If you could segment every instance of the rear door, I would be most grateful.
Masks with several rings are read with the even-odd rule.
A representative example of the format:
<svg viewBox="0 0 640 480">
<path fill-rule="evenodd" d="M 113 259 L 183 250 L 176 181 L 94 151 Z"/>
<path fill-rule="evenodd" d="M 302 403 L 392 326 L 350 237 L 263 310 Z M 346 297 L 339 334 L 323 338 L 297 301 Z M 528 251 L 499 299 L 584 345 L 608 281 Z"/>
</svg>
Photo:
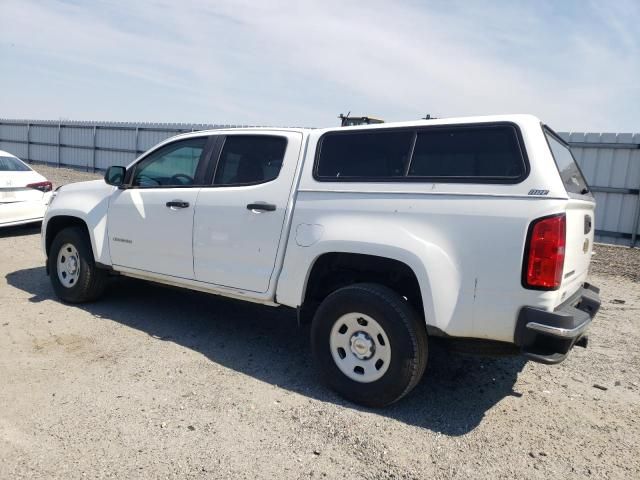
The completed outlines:
<svg viewBox="0 0 640 480">
<path fill-rule="evenodd" d="M 132 167 L 132 172 L 127 174 L 128 180 L 126 188 L 116 190 L 110 200 L 108 216 L 108 232 L 111 257 L 114 265 L 154 273 L 189 279 L 193 279 L 193 258 L 192 239 L 194 211 L 197 197 L 204 180 L 206 167 L 205 160 L 212 141 L 208 136 L 202 136 L 174 141 L 150 153 Z"/>
<path fill-rule="evenodd" d="M 199 195 L 194 218 L 194 268 L 196 280 L 223 286 L 261 293 L 267 291 L 275 264 L 302 142 L 302 134 L 295 132 L 253 132 L 226 135 L 216 155 L 212 186 L 203 187 Z"/>
<path fill-rule="evenodd" d="M 563 298 L 572 293 L 586 280 L 592 252 L 595 227 L 595 200 L 584 177 L 567 144 L 550 129 L 545 128 L 545 135 L 565 188 L 569 197 L 566 212 L 566 237 L 565 258 L 562 287 Z"/>
</svg>

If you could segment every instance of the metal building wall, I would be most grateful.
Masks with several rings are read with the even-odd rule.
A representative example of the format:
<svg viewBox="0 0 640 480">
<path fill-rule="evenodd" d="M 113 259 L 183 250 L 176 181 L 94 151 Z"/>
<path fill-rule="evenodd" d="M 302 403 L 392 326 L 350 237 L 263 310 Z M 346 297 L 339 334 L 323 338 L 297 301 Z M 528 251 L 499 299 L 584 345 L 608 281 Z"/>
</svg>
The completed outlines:
<svg viewBox="0 0 640 480">
<path fill-rule="evenodd" d="M 81 168 L 87 170 L 103 170 L 112 165 L 127 165 L 139 155 L 161 141 L 176 134 L 203 129 L 242 127 L 239 125 L 183 124 L 67 121 L 25 120 L 0 119 L 0 150 L 6 150 L 25 160 Z M 560 134 L 571 146 L 574 154 L 595 194 L 598 204 L 596 214 L 596 237 L 598 241 L 623 245 L 640 244 L 640 134 L 593 133 L 569 132 Z"/>
</svg>

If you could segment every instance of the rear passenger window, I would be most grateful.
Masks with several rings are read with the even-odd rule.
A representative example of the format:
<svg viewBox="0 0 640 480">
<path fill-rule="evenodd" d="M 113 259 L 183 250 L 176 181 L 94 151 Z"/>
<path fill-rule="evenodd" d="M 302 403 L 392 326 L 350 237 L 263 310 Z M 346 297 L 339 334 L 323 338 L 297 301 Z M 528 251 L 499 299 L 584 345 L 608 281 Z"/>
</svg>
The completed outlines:
<svg viewBox="0 0 640 480">
<path fill-rule="evenodd" d="M 418 132 L 413 158 L 409 170 L 409 176 L 436 178 L 469 179 L 519 179 L 525 172 L 525 165 L 514 128 L 507 126 L 458 128 L 447 129 L 441 128 Z"/>
<path fill-rule="evenodd" d="M 214 185 L 242 185 L 268 182 L 278 177 L 283 161 L 287 143 L 286 138 L 273 136 L 259 135 L 231 135 L 226 138 L 215 174 Z"/>
<path fill-rule="evenodd" d="M 320 156 L 317 168 L 317 176 L 327 180 L 336 179 L 353 178 L 370 179 L 400 177 L 404 176 L 409 158 L 413 135 L 412 131 L 386 131 L 382 130 L 375 132 L 340 133 L 326 135 L 322 140 Z"/>
</svg>

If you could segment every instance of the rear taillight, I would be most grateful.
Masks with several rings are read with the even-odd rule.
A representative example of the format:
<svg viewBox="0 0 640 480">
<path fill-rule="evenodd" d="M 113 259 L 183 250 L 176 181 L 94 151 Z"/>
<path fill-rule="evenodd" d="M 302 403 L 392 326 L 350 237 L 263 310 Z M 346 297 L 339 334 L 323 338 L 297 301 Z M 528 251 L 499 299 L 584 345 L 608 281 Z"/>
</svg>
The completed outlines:
<svg viewBox="0 0 640 480">
<path fill-rule="evenodd" d="M 527 288 L 550 290 L 558 289 L 561 285 L 565 254 L 566 236 L 566 214 L 560 214 L 535 220 L 530 227 L 526 245 L 523 278 L 523 285 Z"/>
<path fill-rule="evenodd" d="M 30 188 L 32 188 L 40 191 L 44 193 L 48 192 L 52 190 L 52 183 L 48 181 L 43 181 L 45 182 L 40 182 L 29 184 L 25 187 Z"/>
</svg>

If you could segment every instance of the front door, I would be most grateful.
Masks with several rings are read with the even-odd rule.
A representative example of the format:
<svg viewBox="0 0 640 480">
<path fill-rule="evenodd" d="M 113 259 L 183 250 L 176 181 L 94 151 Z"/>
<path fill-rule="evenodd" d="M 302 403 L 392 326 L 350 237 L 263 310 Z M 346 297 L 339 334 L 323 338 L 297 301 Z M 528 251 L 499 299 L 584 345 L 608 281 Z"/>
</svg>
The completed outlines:
<svg viewBox="0 0 640 480">
<path fill-rule="evenodd" d="M 176 141 L 163 146 L 146 156 L 133 166 L 133 173 L 126 175 L 129 179 L 126 188 L 115 191 L 110 200 L 108 218 L 108 230 L 111 258 L 114 265 L 149 272 L 189 279 L 194 278 L 192 240 L 194 209 L 204 176 L 204 165 L 209 137 L 204 136 Z"/>
<path fill-rule="evenodd" d="M 194 267 L 196 280 L 254 292 L 267 292 L 274 269 L 302 141 L 302 134 L 293 132 L 265 132 L 261 134 L 228 134 L 225 138 L 216 168 L 212 185 L 201 189 L 195 213 L 194 228 Z"/>
</svg>

